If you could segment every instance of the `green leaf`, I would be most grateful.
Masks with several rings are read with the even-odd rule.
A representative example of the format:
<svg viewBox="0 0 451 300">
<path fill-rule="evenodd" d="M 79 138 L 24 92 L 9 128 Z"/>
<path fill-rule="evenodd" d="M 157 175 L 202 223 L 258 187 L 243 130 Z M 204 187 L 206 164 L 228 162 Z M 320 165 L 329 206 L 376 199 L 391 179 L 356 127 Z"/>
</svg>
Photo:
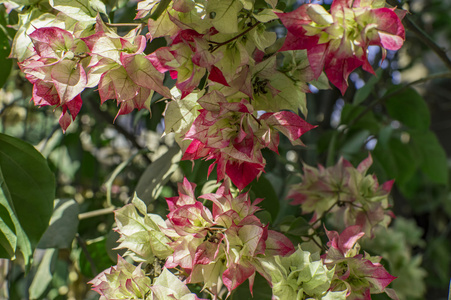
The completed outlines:
<svg viewBox="0 0 451 300">
<path fill-rule="evenodd" d="M 67 15 L 76 20 L 81 21 L 90 21 L 94 24 L 96 20 L 95 18 L 97 13 L 92 7 L 89 0 L 50 0 L 50 5 L 55 9 L 62 12 Z"/>
<path fill-rule="evenodd" d="M 440 184 L 448 185 L 448 163 L 446 154 L 443 148 L 434 133 L 430 131 L 422 132 L 424 131 L 411 131 L 410 133 L 413 143 L 419 151 L 419 152 L 422 157 L 421 166 L 421 170 L 434 182 Z"/>
<path fill-rule="evenodd" d="M 357 105 L 365 101 L 374 89 L 375 85 L 379 82 L 382 76 L 383 70 L 384 69 L 379 69 L 376 71 L 376 75 L 371 77 L 368 81 L 363 87 L 356 91 L 353 101 L 353 105 Z"/>
<path fill-rule="evenodd" d="M 177 134 L 183 134 L 187 133 L 196 117 L 198 116 L 198 109 L 201 108 L 197 101 L 198 99 L 198 95 L 192 93 L 186 97 L 182 100 L 174 100 L 169 103 L 166 110 L 164 119 L 165 125 L 165 132 L 168 133 L 173 132 Z"/>
<path fill-rule="evenodd" d="M 14 257 L 15 250 L 17 245 L 16 226 L 20 226 L 14 211 L 11 198 L 5 182 L 0 167 L 0 258 L 10 258 Z"/>
<path fill-rule="evenodd" d="M 258 204 L 260 206 L 271 214 L 272 220 L 275 220 L 278 214 L 279 210 L 279 200 L 272 184 L 266 177 L 263 173 L 258 180 L 256 178 L 251 184 L 251 191 L 253 195 L 257 198 L 264 198 L 264 200 Z"/>
<path fill-rule="evenodd" d="M 242 3 L 237 0 L 228 1 L 218 0 L 209 0 L 207 3 L 207 16 L 210 20 L 212 25 L 221 33 L 230 34 L 238 32 L 238 13 L 243 7 Z"/>
<path fill-rule="evenodd" d="M 50 221 L 50 225 L 45 232 L 37 246 L 39 248 L 70 248 L 72 241 L 74 238 L 77 231 L 79 221 L 78 216 L 79 211 L 77 201 L 70 199 L 56 199 L 54 203 L 54 211 Z"/>
<path fill-rule="evenodd" d="M 360 130 L 358 131 L 347 135 L 347 139 L 343 145 L 340 149 L 340 153 L 344 155 L 351 155 L 356 153 L 360 151 L 368 139 L 370 132 L 367 130 Z"/>
<path fill-rule="evenodd" d="M 20 225 L 18 228 L 16 225 L 16 234 L 18 237 L 18 246 L 24 255 L 25 263 L 28 264 L 32 251 L 47 228 L 53 211 L 53 204 L 55 193 L 55 183 L 54 176 L 48 166 L 47 162 L 37 150 L 31 145 L 18 139 L 0 133 L 0 167 L 4 177 L 4 183 L 2 186 L 3 193 L 5 193 L 5 186 L 8 191 L 11 198 L 11 207 L 13 207 Z"/>
<path fill-rule="evenodd" d="M 172 0 L 161 0 L 157 7 L 153 12 L 150 17 L 151 19 L 156 20 L 157 20 L 166 9 L 171 1 Z"/>
<path fill-rule="evenodd" d="M 365 129 L 369 130 L 373 134 L 377 134 L 379 131 L 380 125 L 373 112 L 369 111 L 361 118 L 354 123 L 354 119 L 362 113 L 366 107 L 349 104 L 345 104 L 342 110 L 340 123 L 347 125 L 353 123 L 352 128 L 357 129 Z"/>
<path fill-rule="evenodd" d="M 394 96 L 389 98 L 386 102 L 386 107 L 389 114 L 392 118 L 397 120 L 409 127 L 413 129 L 424 130 L 428 130 L 430 125 L 430 115 L 428 107 L 422 96 L 412 88 L 410 88 Z"/>
<path fill-rule="evenodd" d="M 90 254 L 91 262 L 87 257 L 85 252 L 83 250 L 80 254 L 79 264 L 82 274 L 86 276 L 91 278 L 95 276 L 100 272 L 112 266 L 116 262 L 111 260 L 107 252 L 106 245 L 106 238 L 102 237 L 102 238 L 86 242 L 86 251 Z M 95 265 L 91 265 L 92 262 Z"/>
<path fill-rule="evenodd" d="M 53 275 L 55 269 L 55 265 L 58 255 L 57 249 L 47 249 L 44 254 L 40 262 L 35 275 L 29 289 L 29 295 L 31 299 L 38 299 L 43 295 L 51 281 L 52 281 Z"/>
<path fill-rule="evenodd" d="M 393 178 L 397 184 L 402 185 L 406 184 L 414 175 L 419 166 L 420 161 L 419 161 L 416 153 L 411 144 L 403 142 L 398 138 L 391 137 L 386 144 L 380 143 L 378 142 L 373 152 L 374 157 L 383 168 L 387 174 L 387 178 Z"/>
<path fill-rule="evenodd" d="M 274 75 L 270 79 L 270 83 L 273 88 L 280 91 L 274 98 L 269 90 L 265 93 L 255 94 L 254 96 L 256 101 L 253 107 L 257 110 L 273 111 L 286 110 L 291 110 L 295 112 L 299 109 L 303 115 L 307 116 L 306 96 L 304 92 L 302 91 L 301 82 L 295 82 L 281 72 L 275 72 Z"/>
<path fill-rule="evenodd" d="M 168 149 L 168 151 L 156 160 L 150 164 L 141 176 L 136 187 L 136 193 L 139 198 L 144 201 L 147 205 L 158 197 L 163 187 L 169 179 L 172 174 L 178 168 L 178 164 L 182 156 L 181 152 L 178 146 L 175 146 Z"/>
<path fill-rule="evenodd" d="M 11 48 L 8 39 L 6 35 L 0 27 L 0 66 L 2 66 L 2 72 L 0 72 L 0 88 L 2 88 L 6 82 L 6 81 L 9 76 L 12 66 L 13 60 L 8 58 L 8 57 L 11 51 Z"/>
</svg>

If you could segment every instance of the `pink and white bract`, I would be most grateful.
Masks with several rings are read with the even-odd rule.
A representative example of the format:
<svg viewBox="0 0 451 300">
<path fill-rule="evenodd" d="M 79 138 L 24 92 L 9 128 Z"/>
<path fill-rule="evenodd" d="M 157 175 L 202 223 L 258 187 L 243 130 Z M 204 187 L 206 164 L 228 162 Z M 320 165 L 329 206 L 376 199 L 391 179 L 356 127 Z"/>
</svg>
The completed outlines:
<svg viewBox="0 0 451 300">
<path fill-rule="evenodd" d="M 280 51 L 302 49 L 307 49 L 309 61 L 317 79 L 323 70 L 331 82 L 344 94 L 348 86 L 347 81 L 349 74 L 360 66 L 366 71 L 374 73 L 367 56 L 368 46 L 373 45 L 381 46 L 384 58 L 387 50 L 397 50 L 402 46 L 405 36 L 404 28 L 398 15 L 393 9 L 384 7 L 385 1 L 373 0 L 333 0 L 329 13 L 320 4 L 307 4 L 301 6 L 293 12 L 277 14 L 288 31 L 287 37 L 283 46 Z"/>
</svg>

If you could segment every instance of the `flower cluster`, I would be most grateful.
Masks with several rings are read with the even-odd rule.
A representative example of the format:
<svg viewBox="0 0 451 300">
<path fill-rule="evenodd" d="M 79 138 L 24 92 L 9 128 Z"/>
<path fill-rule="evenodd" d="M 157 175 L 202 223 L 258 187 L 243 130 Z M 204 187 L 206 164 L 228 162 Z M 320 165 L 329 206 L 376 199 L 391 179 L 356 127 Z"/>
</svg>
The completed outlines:
<svg viewBox="0 0 451 300">
<path fill-rule="evenodd" d="M 84 67 L 87 63 L 87 59 L 78 53 L 85 53 L 86 46 L 81 39 L 75 37 L 72 33 L 57 27 L 49 27 L 45 28 L 39 28 L 29 35 L 33 42 L 35 51 L 34 55 L 19 64 L 21 71 L 25 73 L 27 78 L 33 85 L 33 101 L 35 105 L 44 106 L 53 105 L 62 107 L 62 114 L 59 120 L 61 127 L 65 130 L 80 111 L 82 103 L 80 93 L 86 88 L 88 81 L 88 76 Z"/>
<path fill-rule="evenodd" d="M 367 55 L 368 46 L 373 45 L 381 46 L 384 58 L 387 50 L 398 50 L 402 45 L 405 37 L 405 33 L 399 16 L 403 17 L 403 13 L 397 14 L 394 9 L 384 7 L 386 1 L 374 0 L 333 0 L 329 13 L 320 4 L 307 4 L 301 6 L 293 12 L 277 14 L 288 31 L 286 40 L 281 50 L 307 49 L 310 64 L 316 77 L 320 75 L 323 69 L 331 82 L 344 94 L 348 86 L 347 79 L 350 73 L 360 66 L 366 71 L 374 73 Z"/>
<path fill-rule="evenodd" d="M 63 111 L 59 121 L 62 129 L 65 131 L 80 111 L 82 104 L 81 92 L 85 89 L 97 86 L 102 103 L 109 99 L 116 99 L 120 108 L 117 115 L 130 113 L 134 108 L 150 110 L 150 102 L 154 91 L 166 97 L 170 97 L 169 89 L 163 85 L 164 75 L 155 69 L 143 52 L 146 46 L 147 40 L 135 30 L 124 37 L 120 36 L 113 30 L 106 26 L 104 22 L 98 17 L 93 30 L 86 29 L 80 30 L 81 24 L 70 31 L 55 27 L 49 27 L 39 28 L 30 34 L 34 47 L 34 55 L 19 63 L 21 70 L 25 73 L 27 78 L 33 85 L 33 100 L 35 104 L 41 106 L 48 105 L 61 106 Z"/>
<path fill-rule="evenodd" d="M 194 192 L 195 185 L 185 179 L 178 186 L 179 196 L 167 198 L 169 210 L 166 221 L 157 215 L 147 213 L 146 205 L 136 196 L 131 203 L 116 212 L 116 222 L 118 226 L 116 230 L 121 234 L 119 247 L 128 249 L 125 255 L 138 262 L 150 264 L 156 262 L 165 261 L 165 267 L 171 269 L 181 267 L 188 283 L 201 283 L 212 293 L 219 294 L 222 286 L 226 286 L 229 293 L 249 278 L 251 291 L 259 258 L 277 255 L 284 256 L 294 252 L 294 247 L 290 240 L 280 233 L 269 229 L 254 214 L 261 209 L 256 205 L 263 199 L 257 199 L 252 203 L 247 194 L 233 195 L 230 189 L 230 183 L 226 180 L 215 193 L 207 194 L 198 197 L 211 202 L 211 210 L 195 198 Z M 125 295 L 120 286 L 125 286 L 125 289 L 137 290 L 128 286 L 128 282 L 121 283 L 121 278 L 141 278 L 140 266 L 134 269 L 121 258 L 118 267 L 108 269 L 91 282 L 95 290 L 102 295 L 111 295 L 117 291 Z M 140 293 L 146 287 L 152 287 L 147 280 L 145 285 L 137 281 Z M 118 275 L 122 269 L 128 271 L 125 275 Z M 108 283 L 101 283 L 109 280 L 103 278 L 112 279 L 113 274 L 117 276 Z"/>
<path fill-rule="evenodd" d="M 226 180 L 215 193 L 199 196 L 212 202 L 212 211 L 194 198 L 194 185 L 185 179 L 183 184 L 179 184 L 179 196 L 167 199 L 170 211 L 166 222 L 168 226 L 162 230 L 173 242 L 169 243 L 174 252 L 166 262 L 166 267 L 171 268 L 181 266 L 189 275 L 186 281 L 192 283 L 201 282 L 214 293 L 219 293 L 222 283 L 228 288 L 229 293 L 247 279 L 249 279 L 251 291 L 256 270 L 255 264 L 258 257 L 272 255 L 290 255 L 294 250 L 292 243 L 283 235 L 275 231 L 270 230 L 253 214 L 260 209 L 255 205 L 262 199 L 251 202 L 247 193 L 233 197 Z"/>
<path fill-rule="evenodd" d="M 132 299 L 155 300 L 175 299 L 184 300 L 201 300 L 195 294 L 191 293 L 187 287 L 176 276 L 165 268 L 152 284 L 151 279 L 145 275 L 140 265 L 134 266 L 118 255 L 118 264 L 102 272 L 89 282 L 92 286 L 92 289 L 100 294 L 100 300 L 117 299 Z"/>
<path fill-rule="evenodd" d="M 394 181 L 388 181 L 380 186 L 375 175 L 365 175 L 372 164 L 372 159 L 370 155 L 365 160 L 361 162 L 356 169 L 346 160 L 341 158 L 335 166 L 325 168 L 320 165 L 316 168 L 304 164 L 302 182 L 292 187 L 292 189 L 288 197 L 292 199 L 291 205 L 300 205 L 304 214 L 314 213 L 310 223 L 314 223 L 319 218 L 324 217 L 325 213 L 334 213 L 337 220 L 344 220 L 344 226 L 359 225 L 365 233 L 372 234 L 373 229 L 379 225 L 386 227 L 389 223 L 393 214 L 388 210 L 389 206 L 388 197 Z"/>
<path fill-rule="evenodd" d="M 330 299 L 341 300 L 346 299 L 346 290 L 340 291 L 329 291 L 334 272 L 333 268 L 329 270 L 324 264 L 318 255 L 313 255 L 309 252 L 304 250 L 299 246 L 296 252 L 289 256 L 283 257 L 277 256 L 260 259 L 262 273 L 272 285 L 273 299 L 277 300 L 284 299 L 313 299 L 317 300 L 321 299 L 326 300 Z"/>
<path fill-rule="evenodd" d="M 394 291 L 386 287 L 396 278 L 388 273 L 384 267 L 380 264 L 381 257 L 370 256 L 367 252 L 365 255 L 359 254 L 360 250 L 360 246 L 357 242 L 364 234 L 359 226 L 355 225 L 347 228 L 340 234 L 335 231 L 326 231 L 329 240 L 328 245 L 330 247 L 323 257 L 324 263 L 330 268 L 334 268 L 335 272 L 332 281 L 330 290 L 337 291 L 347 290 L 347 299 L 354 300 L 362 300 L 371 299 L 371 294 L 386 293 L 391 299 L 398 299 Z"/>
<path fill-rule="evenodd" d="M 199 158 L 212 159 L 216 160 L 210 166 L 210 171 L 217 164 L 218 181 L 223 180 L 226 174 L 239 189 L 244 188 L 264 171 L 265 161 L 260 150 L 266 147 L 278 153 L 279 136 L 277 130 L 283 133 L 293 142 L 297 141 L 302 134 L 314 127 L 301 119 L 298 115 L 288 111 L 282 111 L 274 113 L 265 113 L 258 117 L 250 103 L 245 98 L 238 102 L 228 102 L 226 97 L 216 90 L 200 98 L 198 102 L 202 107 L 199 116 L 195 119 L 190 129 L 185 135 L 185 139 L 192 140 L 182 159 L 194 160 Z"/>
</svg>

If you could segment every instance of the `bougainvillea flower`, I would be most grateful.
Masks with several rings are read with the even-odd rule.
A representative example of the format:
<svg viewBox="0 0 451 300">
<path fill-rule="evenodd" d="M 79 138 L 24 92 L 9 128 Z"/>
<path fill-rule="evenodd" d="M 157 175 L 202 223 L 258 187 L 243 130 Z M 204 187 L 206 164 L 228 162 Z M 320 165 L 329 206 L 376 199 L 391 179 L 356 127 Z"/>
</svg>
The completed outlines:
<svg viewBox="0 0 451 300">
<path fill-rule="evenodd" d="M 46 27 L 37 29 L 29 35 L 33 43 L 35 54 L 18 64 L 22 72 L 26 73 L 26 77 L 33 85 L 33 95 L 32 99 L 35 105 L 44 106 L 49 105 L 63 108 L 59 123 L 64 132 L 80 111 L 82 104 L 82 100 L 80 94 L 87 85 L 87 75 L 82 62 L 86 58 L 75 54 L 86 47 L 82 41 L 74 37 L 72 33 L 57 27 Z"/>
<path fill-rule="evenodd" d="M 172 37 L 172 41 L 171 46 L 160 48 L 146 57 L 153 64 L 156 69 L 162 73 L 169 71 L 172 79 L 177 79 L 176 86 L 182 93 L 182 99 L 192 92 L 199 84 L 206 72 L 208 72 L 208 79 L 215 82 L 228 86 L 228 84 L 221 70 L 214 65 L 222 58 L 221 52 L 211 53 L 209 50 L 209 46 L 206 40 L 208 35 L 201 34 L 191 29 L 180 30 L 176 35 Z"/>
<path fill-rule="evenodd" d="M 272 288 L 273 295 L 272 299 L 276 300 L 289 299 L 331 299 L 342 300 L 346 299 L 346 290 L 336 292 L 328 291 L 334 274 L 334 269 L 328 269 L 318 255 L 313 255 L 309 252 L 304 250 L 299 246 L 295 252 L 288 256 L 283 257 L 279 256 L 270 256 L 259 259 L 258 271 L 268 280 Z"/>
<path fill-rule="evenodd" d="M 358 226 L 350 226 L 344 230 L 341 234 L 335 231 L 325 231 L 330 240 L 327 245 L 330 247 L 322 257 L 324 262 L 330 269 L 334 268 L 335 272 L 332 281 L 330 290 L 337 291 L 347 289 L 347 299 L 358 300 L 371 300 L 371 294 L 377 294 L 385 292 L 393 299 L 398 299 L 393 290 L 385 288 L 397 277 L 392 276 L 380 263 L 381 257 L 375 257 L 365 253 L 365 255 L 359 254 L 361 248 L 357 242 L 364 234 Z"/>
<path fill-rule="evenodd" d="M 144 299 L 149 292 L 150 294 L 151 279 L 145 275 L 144 271 L 141 269 L 141 265 L 135 266 L 125 261 L 122 257 L 118 255 L 117 260 L 117 265 L 105 270 L 99 274 L 92 280 L 88 283 L 93 284 L 92 289 L 101 295 L 100 300 L 121 299 Z"/>
<path fill-rule="evenodd" d="M 120 36 L 113 30 L 105 25 L 102 20 L 98 18 L 96 25 L 96 33 L 86 37 L 82 38 L 89 49 L 89 54 L 91 58 L 88 75 L 89 88 L 98 85 L 99 94 L 102 103 L 110 99 L 115 99 L 120 107 L 117 116 L 130 113 L 136 108 L 139 110 L 144 108 L 150 111 L 150 105 L 152 96 L 154 91 L 167 98 L 171 97 L 169 89 L 163 85 L 164 75 L 157 71 L 154 67 L 145 57 L 144 51 L 147 41 L 145 37 L 138 34 L 137 30 L 131 31 L 127 36 Z"/>
<path fill-rule="evenodd" d="M 386 1 L 370 0 L 333 0 L 329 13 L 320 4 L 307 4 L 301 6 L 293 12 L 277 14 L 288 31 L 284 46 L 279 51 L 303 49 L 307 49 L 309 61 L 316 77 L 320 75 L 323 69 L 331 82 L 340 89 L 343 95 L 348 86 L 347 80 L 350 73 L 361 65 L 365 71 L 374 73 L 367 56 L 367 50 L 369 45 L 376 45 L 381 46 L 384 58 L 387 50 L 397 50 L 402 46 L 405 36 L 405 32 L 398 14 L 392 9 L 383 7 Z"/>
<path fill-rule="evenodd" d="M 390 222 L 393 215 L 389 208 L 388 198 L 393 182 L 391 179 L 380 186 L 375 175 L 367 175 L 366 173 L 372 164 L 372 159 L 370 155 L 365 160 L 361 162 L 356 169 L 346 160 L 341 158 L 337 164 L 326 169 L 321 165 L 317 168 L 306 165 L 303 168 L 302 182 L 292 187 L 288 197 L 292 199 L 291 205 L 300 205 L 302 209 L 303 213 L 313 213 L 312 223 L 323 216 L 326 212 L 334 214 L 337 225 L 344 221 L 344 226 L 359 225 L 364 232 L 372 236 L 374 228 L 377 226 L 387 227 Z"/>
<path fill-rule="evenodd" d="M 218 181 L 222 180 L 227 176 L 240 189 L 244 188 L 264 171 L 265 161 L 260 151 L 265 147 L 277 152 L 279 140 L 278 132 L 283 132 L 294 144 L 299 143 L 298 139 L 303 134 L 314 127 L 306 122 L 295 113 L 287 111 L 272 113 L 266 113 L 258 117 L 251 104 L 245 99 L 235 102 L 229 102 L 219 91 L 214 91 L 200 98 L 198 102 L 202 107 L 199 115 L 194 121 L 190 129 L 185 135 L 185 140 L 192 140 L 191 144 L 186 149 L 182 159 L 193 160 L 201 158 L 214 160 L 209 169 L 209 174 L 216 164 Z"/>
<path fill-rule="evenodd" d="M 172 241 L 168 243 L 175 252 L 168 256 L 165 266 L 169 268 L 181 267 L 188 274 L 187 283 L 193 283 L 203 282 L 204 286 L 214 293 L 220 293 L 220 287 L 224 285 L 228 288 L 229 293 L 245 281 L 249 279 L 251 291 L 256 269 L 256 261 L 257 257 L 277 255 L 285 256 L 294 252 L 294 246 L 288 238 L 278 232 L 270 230 L 253 214 L 260 209 L 256 204 L 262 199 L 251 202 L 247 193 L 234 196 L 230 190 L 230 181 L 226 180 L 215 193 L 207 194 L 198 197 L 213 202 L 213 213 L 194 197 L 194 185 L 184 178 L 183 184 L 179 184 L 179 196 L 167 199 L 171 209 L 166 222 L 167 227 L 161 229 Z"/>
<path fill-rule="evenodd" d="M 175 300 L 207 300 L 198 298 L 196 294 L 190 292 L 189 288 L 178 278 L 168 270 L 165 267 L 162 272 L 155 281 L 151 288 L 152 293 L 150 299 L 153 300 L 164 300 L 168 299 Z"/>
</svg>

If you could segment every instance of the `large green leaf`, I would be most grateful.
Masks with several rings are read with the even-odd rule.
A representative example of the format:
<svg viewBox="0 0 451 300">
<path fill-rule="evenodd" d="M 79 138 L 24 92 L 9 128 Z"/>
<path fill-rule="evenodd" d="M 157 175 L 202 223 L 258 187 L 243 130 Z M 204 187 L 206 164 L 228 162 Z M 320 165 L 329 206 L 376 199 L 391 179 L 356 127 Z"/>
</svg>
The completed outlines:
<svg viewBox="0 0 451 300">
<path fill-rule="evenodd" d="M 413 129 L 424 130 L 428 130 L 430 125 L 430 115 L 428 107 L 422 96 L 412 88 L 410 88 L 394 96 L 389 98 L 386 102 L 386 107 L 389 114 L 392 118 L 397 120 L 409 127 Z"/>
<path fill-rule="evenodd" d="M 263 173 L 259 179 L 254 180 L 251 184 L 251 194 L 257 198 L 261 198 L 265 199 L 258 205 L 263 208 L 270 213 L 272 220 L 275 220 L 278 214 L 280 207 L 279 200 L 272 184 L 266 177 Z"/>
<path fill-rule="evenodd" d="M 12 205 L 11 197 L 7 188 L 0 167 L 0 257 L 5 258 L 9 258 L 14 257 L 15 249 L 16 251 L 17 241 L 16 227 L 19 224 Z"/>
<path fill-rule="evenodd" d="M 95 19 L 97 12 L 93 9 L 93 5 L 87 0 L 50 0 L 50 5 L 55 9 L 64 13 L 74 19 L 78 21 L 89 21 L 95 24 Z"/>
<path fill-rule="evenodd" d="M 12 68 L 13 60 L 9 58 L 8 57 L 11 51 L 11 47 L 7 37 L 4 31 L 0 28 L 0 66 L 2 66 L 2 70 L 0 73 L 0 88 L 4 86 Z M 0 26 L 1 27 L 2 23 Z"/>
<path fill-rule="evenodd" d="M 430 179 L 436 183 L 441 184 L 448 185 L 448 163 L 446 154 L 443 148 L 434 133 L 430 131 L 422 132 L 424 131 L 411 131 L 410 134 L 413 143 L 421 154 L 422 158 L 421 169 Z"/>
<path fill-rule="evenodd" d="M 45 232 L 37 246 L 39 248 L 69 248 L 74 238 L 77 231 L 79 221 L 78 216 L 79 211 L 77 201 L 70 199 L 55 199 L 54 211 L 50 221 L 50 225 Z"/>
<path fill-rule="evenodd" d="M 345 104 L 342 110 L 340 123 L 346 125 L 352 124 L 351 128 L 358 129 L 365 129 L 369 130 L 371 134 L 375 134 L 379 132 L 380 128 L 380 122 L 376 118 L 373 112 L 369 111 L 362 117 L 361 117 L 356 121 L 356 117 L 360 116 L 360 114 L 364 112 L 365 108 L 364 106 L 353 105 L 349 104 Z"/>
<path fill-rule="evenodd" d="M 391 137 L 386 144 L 380 143 L 378 142 L 373 152 L 373 155 L 376 161 L 382 166 L 386 173 L 388 178 L 395 179 L 396 184 L 404 185 L 412 178 L 419 166 L 420 162 L 416 156 L 416 153 L 411 144 L 403 142 L 398 138 Z"/>
<path fill-rule="evenodd" d="M 167 152 L 150 164 L 141 176 L 136 187 L 136 193 L 138 197 L 144 201 L 147 205 L 158 197 L 161 192 L 163 187 L 169 179 L 172 174 L 176 171 L 182 155 L 178 146 L 170 147 Z"/>
<path fill-rule="evenodd" d="M 3 195 L 10 195 L 10 204 L 20 224 L 15 228 L 18 239 L 18 245 L 24 255 L 25 263 L 28 264 L 29 259 L 40 238 L 48 227 L 50 218 L 53 210 L 53 204 L 55 193 L 55 183 L 54 176 L 49 168 L 46 159 L 31 145 L 18 139 L 0 133 L 0 167 L 3 174 L 3 182 L 1 186 Z M 14 216 L 10 214 L 10 218 L 14 221 Z"/>
<path fill-rule="evenodd" d="M 52 280 L 55 268 L 55 264 L 58 256 L 58 252 L 57 249 L 46 249 L 44 254 L 40 262 L 35 275 L 29 289 L 30 299 L 37 299 L 41 297 L 45 292 L 48 286 Z"/>
</svg>

